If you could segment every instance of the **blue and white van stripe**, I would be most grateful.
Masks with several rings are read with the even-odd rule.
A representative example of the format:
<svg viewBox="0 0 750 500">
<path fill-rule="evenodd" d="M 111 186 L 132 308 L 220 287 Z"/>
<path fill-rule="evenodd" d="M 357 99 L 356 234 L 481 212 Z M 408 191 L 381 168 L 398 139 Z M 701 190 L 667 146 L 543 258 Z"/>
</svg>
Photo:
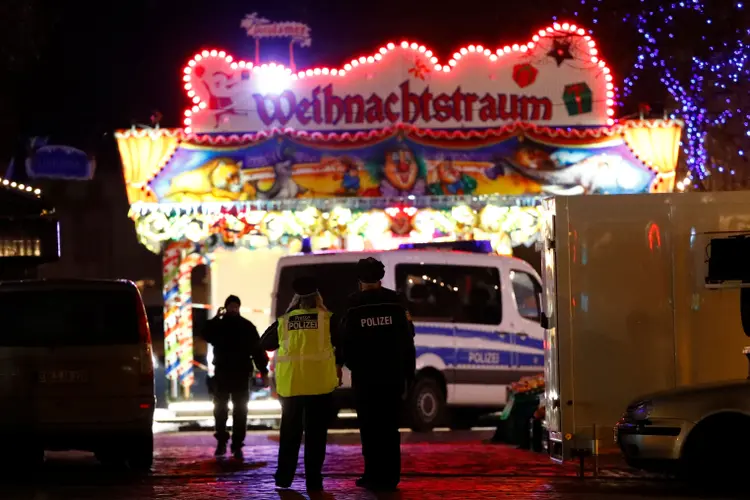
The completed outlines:
<svg viewBox="0 0 750 500">
<path fill-rule="evenodd" d="M 494 343 L 499 343 L 529 348 L 535 351 L 543 351 L 543 341 L 541 340 L 511 332 L 490 332 L 465 328 L 443 327 L 415 324 L 415 331 L 418 336 L 431 335 L 455 338 L 459 342 L 466 340 L 482 340 Z"/>
<path fill-rule="evenodd" d="M 492 332 L 449 326 L 426 325 L 417 323 L 415 327 L 415 342 L 418 359 L 422 356 L 434 356 L 440 359 L 444 365 L 446 379 L 453 383 L 488 384 L 506 384 L 519 379 L 526 373 L 534 373 L 543 370 L 544 360 L 543 341 L 514 333 L 508 332 Z"/>
</svg>

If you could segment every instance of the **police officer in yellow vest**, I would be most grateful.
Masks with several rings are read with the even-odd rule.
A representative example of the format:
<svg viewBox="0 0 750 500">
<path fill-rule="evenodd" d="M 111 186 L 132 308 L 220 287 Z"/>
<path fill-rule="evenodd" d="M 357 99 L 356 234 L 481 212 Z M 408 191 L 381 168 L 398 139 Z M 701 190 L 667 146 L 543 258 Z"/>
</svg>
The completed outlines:
<svg viewBox="0 0 750 500">
<path fill-rule="evenodd" d="M 261 347 L 267 351 L 276 351 L 275 366 L 275 383 L 282 407 L 282 417 L 280 429 L 280 446 L 275 481 L 278 488 L 290 488 L 295 474 L 303 432 L 305 436 L 304 462 L 307 491 L 314 492 L 323 490 L 322 469 L 326 452 L 328 426 L 333 412 L 333 391 L 341 384 L 341 370 L 343 359 L 336 332 L 337 321 L 326 308 L 313 280 L 309 278 L 298 278 L 293 284 L 294 296 L 287 312 L 266 330 L 261 340 Z"/>
</svg>

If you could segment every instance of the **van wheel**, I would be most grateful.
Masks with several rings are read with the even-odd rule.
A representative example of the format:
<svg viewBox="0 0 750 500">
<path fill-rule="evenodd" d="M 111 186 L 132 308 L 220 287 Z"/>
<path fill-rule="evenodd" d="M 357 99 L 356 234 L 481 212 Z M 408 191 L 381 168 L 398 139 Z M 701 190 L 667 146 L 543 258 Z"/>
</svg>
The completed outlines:
<svg viewBox="0 0 750 500">
<path fill-rule="evenodd" d="M 133 438 L 132 442 L 128 445 L 127 456 L 127 461 L 130 469 L 139 472 L 150 472 L 153 464 L 153 454 L 154 450 L 153 437 L 153 432 L 149 431 Z"/>
<path fill-rule="evenodd" d="M 436 380 L 431 377 L 426 377 L 418 380 L 414 385 L 407 401 L 407 414 L 411 429 L 416 432 L 428 432 L 434 429 L 442 419 L 445 412 L 446 404 L 444 392 Z"/>
</svg>

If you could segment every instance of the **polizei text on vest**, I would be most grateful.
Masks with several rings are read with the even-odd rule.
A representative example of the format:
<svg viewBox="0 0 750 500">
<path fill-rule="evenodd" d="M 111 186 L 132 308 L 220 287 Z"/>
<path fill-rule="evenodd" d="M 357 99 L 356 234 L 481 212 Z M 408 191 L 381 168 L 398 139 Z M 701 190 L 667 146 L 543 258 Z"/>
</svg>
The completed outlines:
<svg viewBox="0 0 750 500">
<path fill-rule="evenodd" d="M 317 315 L 311 314 L 300 315 L 290 316 L 288 320 L 287 327 L 288 330 L 314 330 L 318 329 L 318 320 Z"/>
</svg>

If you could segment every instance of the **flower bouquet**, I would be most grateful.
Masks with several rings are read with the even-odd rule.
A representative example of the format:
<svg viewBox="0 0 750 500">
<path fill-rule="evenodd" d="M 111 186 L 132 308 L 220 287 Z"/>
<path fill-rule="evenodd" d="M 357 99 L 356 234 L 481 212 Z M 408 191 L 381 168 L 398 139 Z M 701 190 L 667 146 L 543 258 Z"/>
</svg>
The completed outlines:
<svg viewBox="0 0 750 500">
<path fill-rule="evenodd" d="M 543 394 L 545 387 L 544 374 L 535 374 L 535 375 L 523 377 L 517 382 L 511 383 L 510 389 L 512 395 L 527 395 L 529 396 Z"/>
</svg>

